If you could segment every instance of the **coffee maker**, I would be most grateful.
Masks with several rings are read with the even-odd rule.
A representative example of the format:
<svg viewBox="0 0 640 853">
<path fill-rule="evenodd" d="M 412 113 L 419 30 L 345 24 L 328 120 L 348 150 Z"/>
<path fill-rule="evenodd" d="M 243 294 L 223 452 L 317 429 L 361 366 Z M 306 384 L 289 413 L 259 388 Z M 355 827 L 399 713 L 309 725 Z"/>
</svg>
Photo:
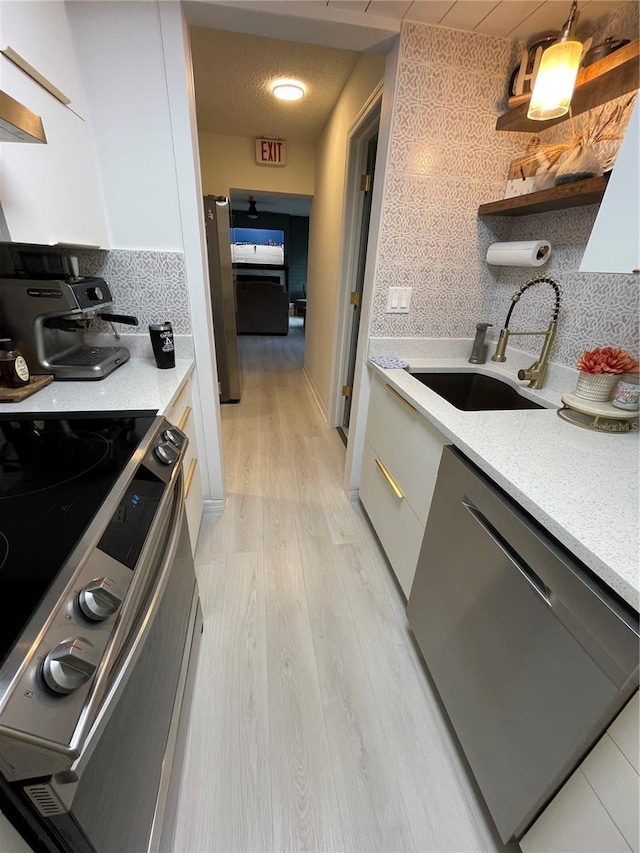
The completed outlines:
<svg viewBox="0 0 640 853">
<path fill-rule="evenodd" d="M 0 331 L 13 339 L 27 361 L 31 374 L 52 374 L 56 380 L 96 380 L 104 378 L 130 358 L 129 350 L 122 346 L 92 346 L 86 343 L 83 335 L 91 330 L 91 322 L 100 319 L 111 323 L 115 322 L 137 326 L 138 321 L 136 317 L 106 313 L 113 305 L 113 298 L 107 282 L 100 278 L 26 278 L 22 277 L 0 278 Z"/>
</svg>

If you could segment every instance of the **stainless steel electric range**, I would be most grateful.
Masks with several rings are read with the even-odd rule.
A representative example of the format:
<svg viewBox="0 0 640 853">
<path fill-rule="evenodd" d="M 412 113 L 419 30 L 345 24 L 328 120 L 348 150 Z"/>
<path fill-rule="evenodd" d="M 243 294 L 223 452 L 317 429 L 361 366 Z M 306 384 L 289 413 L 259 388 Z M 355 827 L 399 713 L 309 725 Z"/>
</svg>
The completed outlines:
<svg viewBox="0 0 640 853">
<path fill-rule="evenodd" d="M 190 694 L 202 623 L 184 509 L 182 461 L 188 440 L 181 431 L 151 411 L 77 415 L 0 416 L 0 681 L 0 808 L 35 849 L 71 853 L 170 850 Z"/>
</svg>

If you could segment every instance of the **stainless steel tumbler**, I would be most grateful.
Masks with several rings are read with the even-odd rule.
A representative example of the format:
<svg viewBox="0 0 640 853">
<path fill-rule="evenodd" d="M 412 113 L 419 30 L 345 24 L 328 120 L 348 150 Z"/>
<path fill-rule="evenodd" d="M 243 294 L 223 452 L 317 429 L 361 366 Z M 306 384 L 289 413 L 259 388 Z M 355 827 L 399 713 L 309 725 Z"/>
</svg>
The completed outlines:
<svg viewBox="0 0 640 853">
<path fill-rule="evenodd" d="M 175 354 L 173 334 L 171 324 L 169 321 L 159 324 L 153 324 L 149 325 L 149 331 L 156 364 L 159 369 L 166 369 L 175 367 Z"/>
</svg>

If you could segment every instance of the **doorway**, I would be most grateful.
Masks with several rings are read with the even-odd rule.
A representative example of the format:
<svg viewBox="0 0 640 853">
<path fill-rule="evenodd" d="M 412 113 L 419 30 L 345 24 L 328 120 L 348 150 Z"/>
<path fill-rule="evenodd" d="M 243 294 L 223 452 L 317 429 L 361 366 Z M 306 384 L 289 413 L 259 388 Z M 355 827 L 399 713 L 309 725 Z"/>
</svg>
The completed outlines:
<svg viewBox="0 0 640 853">
<path fill-rule="evenodd" d="M 343 266 L 344 273 L 342 282 L 341 315 L 338 322 L 340 374 L 338 386 L 337 428 L 346 445 L 348 437 L 362 306 L 362 300 L 371 216 L 380 117 L 381 91 L 377 93 L 350 136 L 348 170 L 350 191 L 347 198 L 347 227 L 345 235 L 345 260 Z"/>
<path fill-rule="evenodd" d="M 238 335 L 295 336 L 298 347 L 304 344 L 304 332 L 310 211 L 312 198 L 307 195 L 232 188 L 230 192 L 231 202 L 231 240 L 234 276 L 236 283 Z"/>
</svg>

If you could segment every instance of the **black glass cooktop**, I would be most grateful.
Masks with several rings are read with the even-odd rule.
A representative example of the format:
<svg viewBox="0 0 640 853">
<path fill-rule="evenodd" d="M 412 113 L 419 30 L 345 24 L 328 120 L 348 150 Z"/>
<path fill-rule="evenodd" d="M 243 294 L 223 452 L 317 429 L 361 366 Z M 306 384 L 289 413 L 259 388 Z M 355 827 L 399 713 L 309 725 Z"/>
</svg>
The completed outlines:
<svg viewBox="0 0 640 853">
<path fill-rule="evenodd" d="M 70 416 L 43 415 L 42 420 L 4 415 L 0 411 L 0 596 L 3 618 L 0 622 L 0 661 L 2 661 L 60 569 L 92 520 L 113 484 L 154 420 L 154 412 Z"/>
</svg>

